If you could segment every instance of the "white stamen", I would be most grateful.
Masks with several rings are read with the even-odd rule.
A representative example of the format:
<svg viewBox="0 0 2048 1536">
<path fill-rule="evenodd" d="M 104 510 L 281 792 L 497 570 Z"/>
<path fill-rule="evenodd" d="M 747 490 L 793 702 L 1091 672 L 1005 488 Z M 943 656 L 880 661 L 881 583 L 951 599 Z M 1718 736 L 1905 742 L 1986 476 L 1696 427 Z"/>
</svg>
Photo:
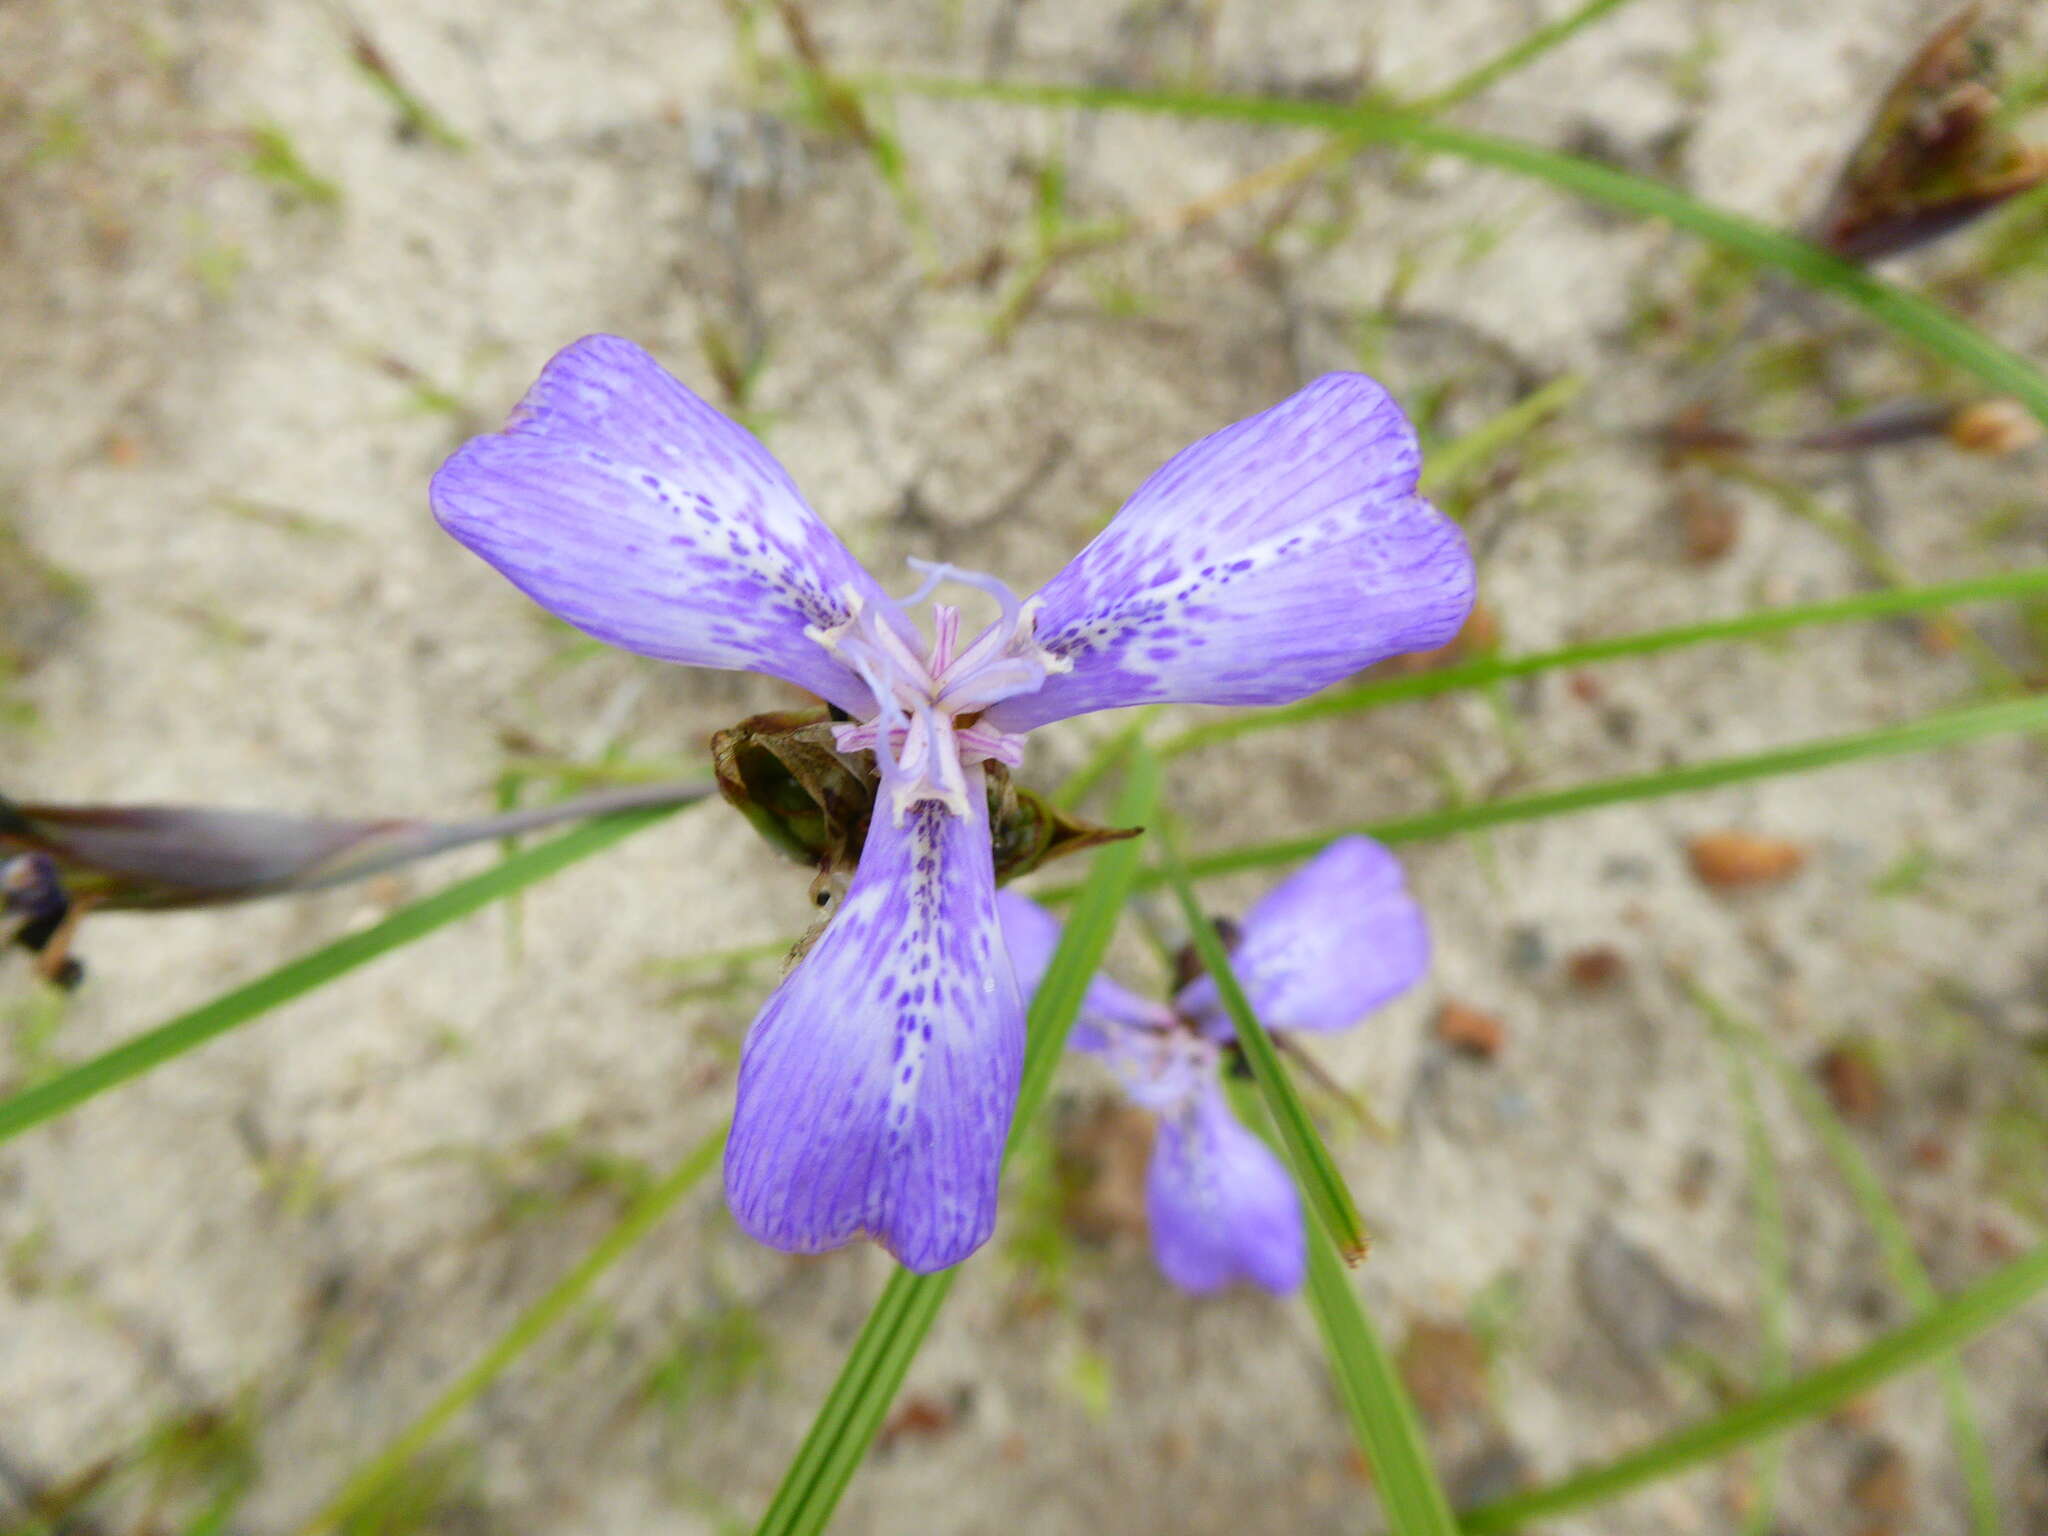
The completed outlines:
<svg viewBox="0 0 2048 1536">
<path fill-rule="evenodd" d="M 807 627 L 805 634 L 861 677 L 875 700 L 875 718 L 838 726 L 833 737 L 842 751 L 873 750 L 889 784 L 897 824 L 919 802 L 936 799 L 956 815 L 969 810 L 964 766 L 985 760 L 1014 765 L 1021 760 L 1022 738 L 980 721 L 962 730 L 957 717 L 979 713 L 1008 698 L 1035 691 L 1049 675 L 1070 670 L 1071 663 L 1039 647 L 1032 632 L 1038 601 L 1021 602 L 998 579 L 938 562 L 910 561 L 927 578 L 905 603 L 923 602 L 942 582 L 957 582 L 992 595 L 1002 615 L 962 652 L 958 648 L 960 612 L 951 605 L 936 605 L 933 641 L 925 657 L 918 656 L 900 628 L 900 608 L 871 609 L 850 589 L 843 594 L 847 617 L 837 625 Z"/>
</svg>

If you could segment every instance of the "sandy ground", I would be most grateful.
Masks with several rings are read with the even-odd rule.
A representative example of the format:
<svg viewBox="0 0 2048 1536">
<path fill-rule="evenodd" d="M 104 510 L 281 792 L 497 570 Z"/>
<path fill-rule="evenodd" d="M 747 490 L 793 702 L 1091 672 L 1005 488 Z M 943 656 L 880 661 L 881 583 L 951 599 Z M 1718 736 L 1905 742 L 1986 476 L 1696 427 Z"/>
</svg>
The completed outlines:
<svg viewBox="0 0 2048 1536">
<path fill-rule="evenodd" d="M 496 422 L 552 349 L 593 329 L 630 334 L 711 394 L 707 333 L 764 350 L 748 409 L 811 498 L 880 572 L 915 554 L 1042 580 L 1152 466 L 1189 440 L 1361 355 L 1444 436 L 1563 372 L 1585 381 L 1566 416 L 1472 502 L 1486 601 L 1514 650 L 1855 590 L 1870 578 L 1836 539 L 1742 488 L 1737 546 L 1710 566 L 1684 560 L 1669 476 L 1640 436 L 1701 392 L 1778 427 L 1952 382 L 1817 305 L 1776 321 L 1773 342 L 1820 334 L 1833 393 L 1717 366 L 1701 247 L 1493 173 L 1379 153 L 1308 193 L 1262 251 L 1273 198 L 1062 265 L 1003 339 L 990 331 L 1013 270 L 975 279 L 990 251 L 1028 252 L 1036 184 L 1057 158 L 1075 219 L 1174 209 L 1313 142 L 1277 132 L 913 102 L 894 115 L 929 231 L 924 251 L 865 153 L 784 106 L 787 34 L 743 4 L 355 3 L 350 14 L 467 149 L 413 134 L 357 66 L 338 10 L 256 0 L 153 6 L 21 0 L 0 10 L 0 508 L 38 558 L 76 578 L 83 610 L 28 576 L 4 616 L 26 669 L 7 692 L 9 793 L 456 815 L 486 804 L 515 737 L 557 756 L 699 759 L 708 731 L 786 696 L 764 681 L 668 669 L 574 644 L 433 527 L 424 485 L 459 438 Z M 1326 1056 L 1394 1132 L 1332 1131 L 1380 1243 L 1361 1285 L 1391 1338 L 1437 1338 L 1439 1451 L 1474 1496 L 1613 1454 L 1758 1379 L 1759 1289 L 1740 1124 L 1712 1038 L 1666 972 L 1687 964 L 1803 1062 L 1847 1038 L 1879 1065 L 1886 1103 L 1859 1128 L 1940 1284 L 1956 1286 L 2041 1235 L 2041 940 L 2040 751 L 2011 740 L 1404 849 L 1440 942 L 1436 977 Z M 767 980 L 677 998 L 658 963 L 799 930 L 805 882 L 710 806 L 297 1004 L 0 1151 L 0 1511 L 205 1414 L 246 1428 L 256 1477 L 232 1530 L 287 1531 L 603 1230 L 622 1161 L 667 1166 L 727 1112 L 732 1048 Z M 1356 1531 L 1371 1508 L 1302 1303 L 1172 1294 L 1128 1233 L 1077 1247 L 1057 1287 L 998 1250 L 969 1268 L 909 1380 L 910 1415 L 855 1482 L 836 1528 L 849 1532 Z M 450 1433 L 407 1530 L 701 1532 L 736 1528 L 770 1493 L 885 1272 L 874 1252 L 790 1262 L 739 1237 L 709 1185 Z M 1860 729 L 1968 697 L 1971 667 L 1900 624 L 1806 632 L 1778 649 L 1706 649 L 1224 746 L 1176 766 L 1173 802 L 1219 844 Z M 1912 0 L 1785 7 L 1644 0 L 1465 110 L 1475 125 L 1602 151 L 1767 221 L 1808 211 L 1925 10 Z M 814 7 L 818 41 L 841 64 L 1290 92 L 1436 86 L 1560 7 L 1509 1 L 1004 7 L 956 3 Z M 240 913 L 93 923 L 91 979 L 47 1049 L 82 1057 L 438 883 L 460 860 L 373 888 Z M 1988 463 L 1925 449 L 1782 471 L 1872 527 L 1915 580 L 2048 557 L 2041 453 Z M 1808 1533 L 1965 1529 L 1939 1390 L 1923 1375 L 1793 1439 L 1780 1529 Z M 1905 1316 L 1851 1203 L 1787 1101 L 1765 1096 L 1791 1213 L 1793 1362 L 1815 1365 Z M 2039 1308 L 1966 1352 L 2012 1530 L 2048 1529 L 2048 1317 Z M 1549 1528 L 1562 1533 L 1735 1530 L 1752 1465 L 1740 1459 Z M 1799 841 L 1812 858 L 1789 884 L 1736 898 L 1702 889 L 1684 840 L 1726 826 Z M 2038 357 L 2048 285 L 2037 267 L 1971 297 L 1981 324 Z M 1448 1053 L 1430 1026 L 1446 997 L 1498 1016 L 1507 1045 L 1486 1064 Z M 68 1530 L 160 1530 L 138 1473 Z M 1046 783 L 1082 758 L 1103 720 L 1044 733 L 1029 772 Z M 1600 991 L 1571 985 L 1566 957 L 1591 944 L 1619 951 L 1623 975 Z M 1104 1085 L 1076 1066 L 1055 1117 L 1079 1138 Z M 33 1010 L 18 966 L 0 980 L 23 1067 Z M 1967 238 L 1905 272 L 1933 283 L 1973 259 Z M 1983 632 L 2016 662 L 2032 655 L 2006 613 Z M 1133 929 L 1117 962 L 1134 983 L 1154 978 Z M 1261 889 L 1248 877 L 1213 887 L 1224 908 Z"/>
</svg>

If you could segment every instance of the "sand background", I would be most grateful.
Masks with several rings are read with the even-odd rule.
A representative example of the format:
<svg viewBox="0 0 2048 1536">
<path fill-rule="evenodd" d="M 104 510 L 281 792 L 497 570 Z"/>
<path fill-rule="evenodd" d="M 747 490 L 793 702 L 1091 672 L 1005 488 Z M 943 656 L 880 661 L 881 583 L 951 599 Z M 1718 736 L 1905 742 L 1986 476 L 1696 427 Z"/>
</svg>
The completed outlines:
<svg viewBox="0 0 2048 1536">
<path fill-rule="evenodd" d="M 762 348 L 748 411 L 813 501 L 886 580 L 913 554 L 1042 581 L 1159 460 L 1360 353 L 1439 438 L 1471 429 L 1540 381 L 1575 373 L 1584 392 L 1469 500 L 1486 602 L 1511 650 L 1858 590 L 1871 576 L 1833 537 L 1739 487 L 1740 539 L 1712 565 L 1685 559 L 1672 477 L 1642 437 L 1703 391 L 1744 421 L 1797 429 L 1862 400 L 1966 388 L 1817 301 L 1779 314 L 1765 340 L 1826 339 L 1819 373 L 1788 389 L 1711 358 L 1744 313 L 1696 242 L 1489 171 L 1375 151 L 1309 191 L 1270 241 L 1271 197 L 1062 265 L 1003 337 L 990 329 L 1031 223 L 1044 166 L 1059 161 L 1076 220 L 1174 209 L 1315 142 L 1269 130 L 905 101 L 893 116 L 944 284 L 862 149 L 787 108 L 789 39 L 772 12 L 700 3 L 58 4 L 0 7 L 0 512 L 25 543 L 10 589 L 5 787 L 23 798 L 214 801 L 313 811 L 466 814 L 487 804 L 515 739 L 559 758 L 699 761 L 708 731 L 787 697 L 764 680 L 677 670 L 577 645 L 432 525 L 425 482 L 464 434 L 494 426 L 552 349 L 590 330 L 629 334 L 714 398 L 707 332 Z M 1757 1379 L 1759 1294 L 1740 1125 L 1712 1037 L 1665 972 L 1688 964 L 1803 1062 L 1846 1037 L 1870 1054 L 1889 1092 L 1860 1131 L 1940 1284 L 1956 1286 L 2041 1235 L 2042 850 L 2040 749 L 2007 740 L 1405 848 L 1439 942 L 1435 977 L 1325 1055 L 1396 1134 L 1332 1133 L 1380 1244 L 1360 1284 L 1391 1337 L 1429 1324 L 1485 1345 L 1477 1381 L 1452 1342 L 1437 1444 L 1468 1494 L 1613 1454 Z M 727 1112 L 732 1050 L 773 970 L 681 996 L 660 963 L 800 930 L 805 884 L 719 806 L 688 813 L 488 914 L 371 967 L 0 1150 L 0 1513 L 201 1414 L 229 1422 L 257 1460 L 231 1530 L 287 1531 L 604 1229 L 623 1162 L 666 1167 Z M 999 1247 L 965 1274 L 906 1386 L 915 1413 L 856 1479 L 836 1528 L 849 1532 L 1332 1531 L 1367 1527 L 1370 1502 L 1300 1301 L 1180 1298 L 1129 1233 L 1077 1246 L 1057 1288 Z M 753 1248 L 726 1219 L 710 1184 L 446 1437 L 408 1530 L 699 1532 L 741 1529 L 767 1498 L 886 1272 L 871 1251 L 799 1262 Z M 1233 744 L 1176 764 L 1171 797 L 1210 844 L 1296 831 L 1861 729 L 1968 697 L 1972 667 L 1900 623 L 1807 631 L 1776 648 L 1708 648 Z M 1643 0 L 1463 110 L 1473 125 L 1601 152 L 1771 222 L 1807 213 L 1928 10 L 1910 0 L 1798 7 Z M 991 5 L 814 6 L 816 39 L 839 65 L 1332 94 L 1436 87 L 1560 8 L 1502 1 Z M 41 1051 L 83 1057 L 486 860 L 479 854 L 356 890 L 219 914 L 94 922 L 90 980 Z M 2042 452 L 1989 462 L 1925 448 L 1780 466 L 1924 581 L 2048 559 Z M 1938 1386 L 1923 1374 L 1792 1440 L 1783 1531 L 1964 1530 Z M 1867 1233 L 1796 1114 L 1765 1095 L 1791 1215 L 1793 1361 L 1813 1365 L 1904 1318 Z M 1966 1352 L 2012 1530 L 2048 1530 L 2048 1317 L 2038 1308 Z M 1982 246 L 1966 236 L 1903 268 L 2030 356 L 2048 346 L 2043 269 L 1970 283 Z M 1561 1533 L 1736 1530 L 1750 1464 L 1737 1460 L 1549 1528 Z M 1798 841 L 1812 856 L 1795 881 L 1733 898 L 1693 879 L 1684 840 L 1726 826 Z M 467 148 L 412 133 L 349 56 L 352 22 Z M 1446 1051 L 1431 1024 L 1446 997 L 1499 1017 L 1507 1045 L 1485 1064 Z M 66 1529 L 174 1530 L 137 1473 Z M 1112 725 L 1096 719 L 1038 737 L 1028 776 L 1050 784 Z M 19 1075 L 37 1014 L 23 967 L 0 974 Z M 1074 1066 L 1055 1117 L 1083 1140 L 1104 1084 Z M 1618 950 L 1622 978 L 1590 993 L 1564 974 L 1584 945 Z M 2014 66 L 2048 57 L 2048 28 L 2011 6 Z M 2006 610 L 1982 630 L 2017 665 L 2036 654 Z M 1135 984 L 1156 974 L 1129 924 L 1116 965 Z M 1242 906 L 1265 879 L 1215 884 L 1218 907 Z M 1902 1510 L 1869 1481 L 1897 1454 Z"/>
</svg>

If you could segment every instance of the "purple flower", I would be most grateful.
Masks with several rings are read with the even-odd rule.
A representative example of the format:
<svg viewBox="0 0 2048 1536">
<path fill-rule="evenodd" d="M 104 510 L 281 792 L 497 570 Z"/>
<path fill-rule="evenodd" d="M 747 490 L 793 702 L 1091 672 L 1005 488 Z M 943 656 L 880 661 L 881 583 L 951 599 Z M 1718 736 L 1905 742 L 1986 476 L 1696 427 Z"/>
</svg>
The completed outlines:
<svg viewBox="0 0 2048 1536">
<path fill-rule="evenodd" d="M 1183 987 L 1170 1006 L 1144 999 L 1100 975 L 1091 982 L 1070 1045 L 1108 1060 L 1135 1102 L 1159 1116 L 1159 1132 L 1147 1174 L 1147 1213 L 1158 1265 L 1173 1283 L 1195 1294 L 1214 1292 L 1242 1279 L 1279 1294 L 1298 1288 L 1306 1268 L 1305 1229 L 1295 1186 L 1273 1151 L 1233 1116 L 1219 1083 L 1219 1065 L 1231 1032 L 1210 977 L 1200 977 Z M 1256 904 L 1243 920 L 1232 963 L 1254 1012 L 1273 1034 L 1340 1030 L 1414 984 L 1428 968 L 1429 941 L 1422 913 L 1405 888 L 1400 866 L 1384 847 L 1361 836 L 1337 841 Z M 1035 990 L 1058 939 L 1058 922 L 1027 898 L 1006 890 L 997 896 L 998 913 L 1023 991 Z"/>
<path fill-rule="evenodd" d="M 957 1263 L 993 1229 L 997 1171 L 1021 1069 L 1024 1013 L 996 921 L 982 764 L 1016 764 L 1032 727 L 1095 710 L 1159 701 L 1265 705 L 1299 698 L 1386 656 L 1445 643 L 1469 610 L 1474 576 L 1461 533 L 1416 496 L 1417 444 L 1397 405 L 1367 377 L 1336 374 L 1180 453 L 1142 485 L 1109 526 L 1037 594 L 1021 603 L 994 577 L 913 561 L 929 578 L 911 599 L 891 599 L 807 505 L 769 452 L 626 341 L 598 335 L 570 345 L 548 364 L 501 434 L 472 440 L 435 475 L 431 501 L 443 526 L 546 608 L 602 640 L 667 661 L 768 673 L 812 691 L 853 717 L 836 734 L 841 749 L 874 751 L 886 796 L 841 911 L 756 1019 L 744 1047 L 726 1169 L 728 1203 L 744 1229 L 780 1249 L 814 1253 L 869 1235 L 921 1272 Z M 993 595 L 1001 616 L 974 639 L 962 640 L 959 610 L 937 604 L 928 641 L 904 612 L 946 580 Z"/>
</svg>

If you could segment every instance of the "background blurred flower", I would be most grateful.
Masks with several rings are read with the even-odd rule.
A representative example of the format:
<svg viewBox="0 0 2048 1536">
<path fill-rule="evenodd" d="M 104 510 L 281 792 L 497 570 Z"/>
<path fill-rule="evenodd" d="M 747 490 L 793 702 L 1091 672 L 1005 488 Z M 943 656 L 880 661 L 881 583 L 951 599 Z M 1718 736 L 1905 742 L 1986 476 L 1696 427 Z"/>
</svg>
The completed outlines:
<svg viewBox="0 0 2048 1536">
<path fill-rule="evenodd" d="M 1149 1001 L 1102 976 L 1092 979 L 1071 1044 L 1111 1063 L 1134 1102 L 1158 1115 L 1159 1131 L 1146 1177 L 1147 1215 L 1158 1266 L 1174 1284 L 1199 1295 L 1245 1280 L 1280 1294 L 1297 1288 L 1306 1268 L 1305 1234 L 1299 1201 L 1288 1173 L 1270 1148 L 1236 1119 L 1218 1075 L 1233 1036 L 1210 977 L 1199 974 L 1179 989 L 1170 1005 Z M 1255 1013 L 1276 1037 L 1343 1029 L 1415 984 L 1428 969 L 1429 941 L 1423 913 L 1407 891 L 1400 865 L 1383 846 L 1362 836 L 1339 839 L 1254 905 L 1238 926 L 1232 964 Z M 1033 991 L 1048 965 L 1060 931 L 1057 921 L 1028 898 L 1005 890 L 996 900 L 1023 990 Z"/>
</svg>

